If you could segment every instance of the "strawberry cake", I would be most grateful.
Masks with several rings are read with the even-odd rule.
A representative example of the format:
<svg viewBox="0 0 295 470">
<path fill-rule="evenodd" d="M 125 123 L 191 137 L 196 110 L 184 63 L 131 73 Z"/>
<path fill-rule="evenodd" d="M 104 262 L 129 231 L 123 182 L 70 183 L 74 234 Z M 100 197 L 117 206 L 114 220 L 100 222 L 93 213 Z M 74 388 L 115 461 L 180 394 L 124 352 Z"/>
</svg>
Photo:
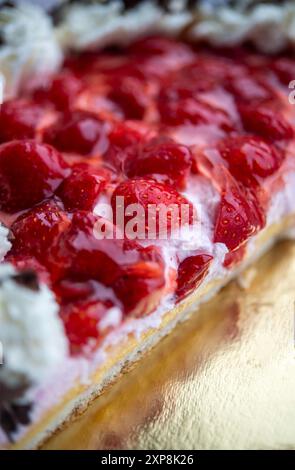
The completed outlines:
<svg viewBox="0 0 295 470">
<path fill-rule="evenodd" d="M 294 40 L 295 34 L 295 7 L 293 2 L 267 2 L 161 1 L 149 2 L 112 0 L 108 2 L 4 2 L 0 9 L 0 64 L 5 96 L 0 112 L 0 349 L 3 363 L 0 367 L 0 446 L 4 448 L 36 448 L 63 424 L 82 410 L 130 365 L 178 324 L 197 312 L 198 307 L 282 238 L 295 236 L 295 110 L 289 85 L 295 78 Z"/>
</svg>

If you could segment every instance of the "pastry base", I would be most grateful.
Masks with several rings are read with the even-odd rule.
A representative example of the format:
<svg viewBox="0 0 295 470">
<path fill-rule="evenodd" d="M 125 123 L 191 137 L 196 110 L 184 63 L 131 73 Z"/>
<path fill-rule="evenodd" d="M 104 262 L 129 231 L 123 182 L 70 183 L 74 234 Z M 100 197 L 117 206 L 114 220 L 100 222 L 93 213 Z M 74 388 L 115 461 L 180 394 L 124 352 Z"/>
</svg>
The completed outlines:
<svg viewBox="0 0 295 470">
<path fill-rule="evenodd" d="M 131 334 L 122 342 L 108 349 L 108 358 L 104 364 L 100 365 L 90 378 L 90 385 L 77 381 L 76 385 L 67 393 L 63 397 L 57 405 L 47 411 L 40 420 L 29 426 L 24 436 L 16 443 L 7 447 L 11 449 L 35 449 L 41 446 L 46 440 L 59 431 L 62 427 L 84 411 L 93 400 L 106 391 L 108 387 L 137 362 L 142 355 L 153 347 L 179 323 L 184 321 L 197 312 L 199 306 L 211 298 L 232 279 L 236 277 L 245 269 L 252 264 L 263 254 L 267 251 L 279 240 L 288 237 L 288 230 L 295 226 L 295 215 L 290 215 L 282 222 L 271 226 L 261 232 L 255 239 L 255 248 L 237 269 L 231 271 L 225 279 L 219 279 L 200 287 L 181 303 L 163 315 L 160 327 L 147 329 L 138 339 Z"/>
</svg>

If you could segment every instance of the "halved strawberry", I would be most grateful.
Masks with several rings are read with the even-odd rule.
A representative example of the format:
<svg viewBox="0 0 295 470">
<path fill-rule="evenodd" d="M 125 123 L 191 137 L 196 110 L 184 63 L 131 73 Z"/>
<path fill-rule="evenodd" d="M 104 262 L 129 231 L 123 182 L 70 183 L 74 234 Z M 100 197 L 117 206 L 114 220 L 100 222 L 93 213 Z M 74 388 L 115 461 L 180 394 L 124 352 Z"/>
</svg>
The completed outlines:
<svg viewBox="0 0 295 470">
<path fill-rule="evenodd" d="M 59 119 L 48 128 L 46 130 L 44 134 L 44 141 L 52 145 L 59 150 L 63 152 L 76 153 L 83 155 L 87 155 L 91 153 L 95 146 L 103 140 L 106 141 L 106 133 L 105 126 L 101 120 L 95 115 L 89 112 L 83 111 L 71 111 L 73 112 L 63 114 Z"/>
<path fill-rule="evenodd" d="M 293 59 L 292 58 L 284 57 L 278 57 L 271 63 L 271 67 L 274 71 L 283 84 L 288 86 L 291 81 L 295 79 L 295 64 Z"/>
<path fill-rule="evenodd" d="M 108 137 L 109 141 L 109 146 L 104 156 L 105 163 L 110 167 L 120 172 L 124 170 L 125 161 L 130 153 L 130 149 L 146 141 L 153 136 L 154 132 L 151 127 L 142 121 L 136 121 L 128 120 L 126 121 L 115 124 Z"/>
<path fill-rule="evenodd" d="M 118 278 L 114 284 L 114 290 L 117 296 L 123 305 L 125 314 L 131 313 L 135 316 L 139 316 L 150 313 L 159 303 L 163 288 L 165 287 L 165 271 L 162 257 L 158 249 L 153 246 L 145 248 L 139 248 L 139 252 L 140 256 L 137 262 L 129 265 L 123 266 L 122 273 Z"/>
<path fill-rule="evenodd" d="M 94 350 L 103 334 L 100 328 L 100 322 L 105 316 L 112 305 L 111 301 L 91 300 L 85 300 L 68 304 L 61 309 L 61 317 L 64 323 L 66 333 L 70 343 L 72 354 L 77 354 L 83 351 L 88 353 Z"/>
<path fill-rule="evenodd" d="M 153 131 L 149 125 L 143 121 L 126 120 L 126 121 L 116 123 L 113 128 L 109 134 L 109 142 L 111 146 L 122 150 L 134 145 L 139 144 L 144 141 L 148 140 L 148 137 L 152 135 Z"/>
<path fill-rule="evenodd" d="M 234 266 L 238 264 L 243 260 L 246 255 L 247 249 L 247 243 L 246 243 L 234 251 L 228 252 L 225 256 L 223 265 L 228 269 L 230 269 Z"/>
<path fill-rule="evenodd" d="M 129 260 L 134 260 L 130 253 L 125 253 L 123 240 L 109 239 L 105 238 L 103 234 L 100 237 L 100 223 L 104 223 L 103 219 L 94 215 L 90 212 L 82 211 L 75 211 L 72 218 L 72 222 L 69 228 L 57 242 L 52 246 L 50 258 L 55 279 L 67 278 L 81 282 L 92 279 L 101 282 L 106 285 L 111 285 L 120 273 L 120 264 Z M 134 259 L 137 260 L 137 254 L 134 252 Z"/>
<path fill-rule="evenodd" d="M 144 82 L 136 77 L 129 75 L 122 76 L 120 74 L 110 77 L 109 80 L 110 90 L 108 94 L 108 98 L 115 102 L 122 110 L 127 119 L 142 119 L 147 108 L 150 102 L 150 98 L 148 94 L 148 87 Z"/>
<path fill-rule="evenodd" d="M 293 138 L 294 134 L 294 131 L 292 127 L 283 116 L 279 112 L 262 105 L 258 106 L 254 104 L 244 104 L 239 106 L 239 110 L 245 130 L 252 133 L 257 134 L 271 141 L 287 141 Z"/>
<path fill-rule="evenodd" d="M 162 137 L 155 138 L 144 144 L 135 147 L 126 160 L 124 167 L 125 171 L 129 177 L 150 175 L 161 175 L 162 180 L 175 185 L 179 188 L 184 188 L 186 183 L 186 179 L 189 173 L 192 163 L 192 155 L 190 149 L 186 146 L 179 144 L 168 138 Z"/>
<path fill-rule="evenodd" d="M 233 75 L 227 83 L 227 87 L 234 95 L 238 102 L 250 103 L 261 103 L 265 102 L 270 101 L 275 98 L 275 93 L 273 88 L 268 84 L 264 76 L 259 77 L 252 73 L 252 75 L 248 74 L 245 69 L 241 74 Z"/>
<path fill-rule="evenodd" d="M 11 140 L 18 139 L 31 138 L 35 137 L 36 130 L 44 114 L 44 110 L 37 104 L 25 99 L 13 99 L 3 103 L 0 108 L 0 144 Z"/>
<path fill-rule="evenodd" d="M 200 285 L 208 273 L 213 256 L 206 254 L 200 254 L 191 256 L 183 260 L 180 264 L 178 268 L 177 286 L 176 295 L 178 300 L 180 300 L 187 296 Z"/>
<path fill-rule="evenodd" d="M 30 207 L 53 195 L 63 179 L 70 173 L 60 154 L 56 150 L 49 146 L 44 144 L 39 144 L 34 141 L 26 140 L 20 141 L 14 141 L 0 146 L 0 209 L 9 212 L 16 212 Z"/>
<path fill-rule="evenodd" d="M 82 165 L 74 167 L 72 174 L 64 180 L 57 193 L 63 202 L 66 209 L 72 211 L 77 209 L 84 210 L 91 210 L 94 208 L 99 196 L 104 190 L 108 181 L 110 181 L 111 177 L 110 173 L 106 170 L 102 168 L 101 169 L 88 167 L 87 169 Z"/>
<path fill-rule="evenodd" d="M 185 197 L 181 195 L 170 185 L 156 181 L 150 178 L 136 178 L 120 183 L 117 187 L 112 196 L 111 202 L 115 219 L 121 230 L 125 231 L 127 238 L 132 238 L 134 227 L 138 238 L 156 238 L 161 232 L 165 236 L 170 236 L 172 231 L 178 229 L 182 224 L 193 223 L 195 215 L 193 206 Z M 134 216 L 135 212 L 139 224 L 129 226 L 129 222 Z"/>
<path fill-rule="evenodd" d="M 222 191 L 220 204 L 218 210 L 215 225 L 214 242 L 224 243 L 230 251 L 236 250 L 240 247 L 252 236 L 265 226 L 265 215 L 255 195 L 250 190 L 246 190 L 236 183 L 232 177 L 224 172 L 224 178 L 225 186 Z"/>
<path fill-rule="evenodd" d="M 187 124 L 200 125 L 213 125 L 225 131 L 232 131 L 235 127 L 235 123 L 231 115 L 226 110 L 211 103 L 200 96 L 195 96 L 190 89 L 183 88 L 175 89 L 175 87 L 167 88 L 164 86 L 160 92 L 158 99 L 158 108 L 162 122 L 167 125 L 174 126 L 178 126 Z"/>
<path fill-rule="evenodd" d="M 48 267 L 48 255 L 52 245 L 70 225 L 70 220 L 64 211 L 54 201 L 50 200 L 37 206 L 20 216 L 11 226 L 11 231 L 13 238 L 12 248 L 10 254 L 14 256 L 19 256 L 34 257 L 43 264 Z"/>
<path fill-rule="evenodd" d="M 81 80 L 71 73 L 67 71 L 63 71 L 57 75 L 43 87 L 36 89 L 34 93 L 34 99 L 39 102 L 50 102 L 54 104 L 57 109 L 64 111 L 74 107 L 76 101 L 79 95 L 83 90 L 84 86 Z"/>
<path fill-rule="evenodd" d="M 53 277 L 56 281 L 65 279 L 76 284 L 77 282 L 85 286 L 85 282 L 92 280 L 97 281 L 108 287 L 113 288 L 120 301 L 124 306 L 125 313 L 140 314 L 151 310 L 151 305 L 155 306 L 159 300 L 160 290 L 165 286 L 165 273 L 163 260 L 159 252 L 154 247 L 142 248 L 133 241 L 111 238 L 98 237 L 97 225 L 102 220 L 91 213 L 78 211 L 74 213 L 72 223 L 68 230 L 58 239 L 56 245 L 52 247 L 50 259 L 52 263 L 51 272 Z M 60 287 L 57 289 L 64 299 L 64 293 L 60 293 Z"/>
<path fill-rule="evenodd" d="M 285 155 L 281 150 L 261 138 L 248 135 L 229 138 L 219 143 L 218 148 L 223 158 L 228 162 L 231 173 L 239 180 L 250 186 L 257 184 L 257 177 L 262 179 L 272 175 L 279 169 L 283 162 Z"/>
</svg>

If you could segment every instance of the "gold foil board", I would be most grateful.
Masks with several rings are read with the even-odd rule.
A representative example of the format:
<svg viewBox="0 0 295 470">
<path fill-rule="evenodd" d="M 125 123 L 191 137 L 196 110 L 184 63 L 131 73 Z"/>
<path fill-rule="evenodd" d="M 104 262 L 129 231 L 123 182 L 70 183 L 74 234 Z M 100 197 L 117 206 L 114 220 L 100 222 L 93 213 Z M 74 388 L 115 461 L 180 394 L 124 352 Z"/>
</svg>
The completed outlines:
<svg viewBox="0 0 295 470">
<path fill-rule="evenodd" d="M 294 347 L 295 263 L 295 243 L 285 242 L 278 245 L 243 275 L 244 283 L 232 282 L 190 319 L 176 329 L 103 395 L 96 400 L 85 413 L 48 441 L 43 448 L 50 449 L 275 449 L 295 449 L 295 351 Z M 241 286 L 250 283 L 250 287 Z"/>
</svg>

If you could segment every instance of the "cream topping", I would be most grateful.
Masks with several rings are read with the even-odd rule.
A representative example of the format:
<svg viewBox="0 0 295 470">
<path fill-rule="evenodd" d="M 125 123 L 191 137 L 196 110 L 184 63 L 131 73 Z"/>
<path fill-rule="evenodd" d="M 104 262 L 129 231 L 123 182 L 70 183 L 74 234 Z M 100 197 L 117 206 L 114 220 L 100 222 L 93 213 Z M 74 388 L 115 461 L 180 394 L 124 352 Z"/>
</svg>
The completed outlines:
<svg viewBox="0 0 295 470">
<path fill-rule="evenodd" d="M 7 253 L 10 249 L 11 248 L 11 244 L 8 238 L 9 232 L 9 231 L 5 226 L 0 223 L 0 262 L 2 261 Z"/>
<path fill-rule="evenodd" d="M 28 78 L 37 75 L 40 80 L 43 76 L 51 73 L 57 70 L 61 63 L 63 55 L 60 47 L 56 39 L 54 29 L 50 17 L 41 9 L 38 6 L 26 3 L 16 8 L 2 8 L 0 11 L 0 30 L 3 43 L 0 48 L 0 71 L 4 75 L 6 84 L 5 89 L 6 97 L 14 95 L 19 88 L 20 84 L 24 85 Z"/>
<path fill-rule="evenodd" d="M 0 31 L 3 38 L 3 44 L 0 49 L 0 71 L 6 78 L 6 96 L 11 96 L 28 77 L 38 75 L 41 80 L 44 74 L 53 72 L 59 68 L 64 52 L 69 49 L 81 50 L 113 44 L 123 45 L 142 35 L 149 33 L 158 33 L 176 35 L 183 32 L 188 39 L 196 41 L 203 40 L 213 44 L 231 46 L 250 40 L 264 51 L 273 53 L 289 44 L 295 44 L 295 5 L 293 1 L 278 4 L 268 3 L 257 4 L 247 9 L 247 0 L 235 7 L 227 6 L 227 2 L 196 2 L 196 9 L 188 10 L 183 9 L 183 0 L 173 0 L 171 11 L 166 11 L 157 4 L 147 0 L 126 11 L 123 10 L 123 2 L 115 1 L 103 4 L 99 1 L 90 4 L 74 3 L 65 8 L 61 22 L 55 27 L 50 16 L 36 5 L 24 3 L 14 8 L 2 8 L 0 12 Z"/>
<path fill-rule="evenodd" d="M 37 289 L 28 287 L 18 282 L 15 277 L 17 273 L 12 265 L 5 263 L 0 265 L 0 338 L 4 360 L 4 364 L 0 366 L 0 382 L 4 382 L 8 387 L 16 387 L 23 383 L 37 383 L 45 379 L 67 357 L 68 345 L 63 326 L 58 314 L 59 308 L 51 291 L 44 285 L 40 285 Z"/>
</svg>

